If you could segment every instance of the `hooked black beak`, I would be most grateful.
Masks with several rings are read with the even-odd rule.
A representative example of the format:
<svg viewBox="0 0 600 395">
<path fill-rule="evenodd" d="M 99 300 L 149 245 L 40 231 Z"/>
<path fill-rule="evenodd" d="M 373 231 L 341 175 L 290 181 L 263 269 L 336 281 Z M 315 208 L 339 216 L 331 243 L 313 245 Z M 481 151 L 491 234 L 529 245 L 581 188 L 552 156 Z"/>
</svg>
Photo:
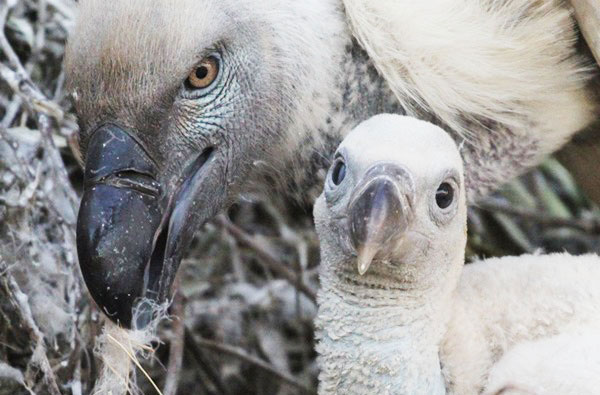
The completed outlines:
<svg viewBox="0 0 600 395">
<path fill-rule="evenodd" d="M 187 166 L 177 182 L 163 185 L 158 178 L 158 169 L 141 145 L 129 134 L 117 126 L 108 124 L 95 131 L 88 145 L 84 184 L 84 193 L 79 212 L 77 228 L 77 246 L 80 265 L 85 282 L 93 298 L 110 319 L 126 327 L 144 328 L 152 318 L 152 304 L 161 304 L 169 298 L 171 286 L 184 252 L 190 244 L 195 230 L 203 223 L 215 215 L 224 204 L 226 195 L 224 182 L 212 148 L 206 149 Z"/>
<path fill-rule="evenodd" d="M 350 226 L 350 240 L 357 253 L 358 269 L 360 275 L 365 274 L 375 256 L 385 245 L 401 235 L 407 228 L 413 216 L 412 210 L 414 199 L 414 185 L 411 177 L 407 170 L 394 164 L 380 163 L 370 168 L 356 187 L 348 207 Z"/>
</svg>

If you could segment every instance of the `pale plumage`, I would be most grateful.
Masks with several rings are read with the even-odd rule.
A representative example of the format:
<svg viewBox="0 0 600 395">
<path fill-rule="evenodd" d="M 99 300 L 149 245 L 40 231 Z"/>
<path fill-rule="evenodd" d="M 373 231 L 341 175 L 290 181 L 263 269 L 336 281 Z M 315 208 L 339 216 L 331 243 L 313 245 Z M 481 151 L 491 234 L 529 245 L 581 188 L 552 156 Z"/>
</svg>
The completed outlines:
<svg viewBox="0 0 600 395">
<path fill-rule="evenodd" d="M 493 368 L 490 375 L 485 395 L 592 395 L 597 393 L 600 386 L 600 378 L 598 374 L 600 370 L 600 339 L 597 330 L 582 329 L 564 333 L 540 340 L 523 343 L 516 346 L 507 353 Z"/>
<path fill-rule="evenodd" d="M 577 378 L 564 369 L 563 361 L 553 364 L 551 359 L 540 360 L 538 351 L 547 354 L 577 337 L 571 334 L 583 331 L 591 333 L 600 329 L 600 259 L 597 255 L 573 256 L 567 254 L 531 255 L 486 260 L 464 266 L 466 238 L 466 205 L 463 170 L 459 150 L 442 130 L 428 123 L 394 115 L 380 115 L 358 126 L 341 144 L 321 196 L 316 203 L 314 214 L 321 245 L 321 285 L 317 323 L 320 355 L 320 393 L 443 394 L 467 395 L 516 387 L 561 388 Z M 529 377 L 524 370 L 521 375 L 513 375 L 518 366 L 513 362 L 523 354 L 552 370 L 554 375 Z M 593 353 L 579 360 L 570 352 L 571 366 L 581 364 L 582 377 L 589 377 L 590 368 L 600 363 L 600 355 Z M 366 258 L 370 264 L 364 275 L 359 274 L 362 260 Z M 344 162 L 344 176 L 341 182 L 336 170 Z M 587 388 L 589 383 L 572 382 L 572 388 Z M 573 348 L 579 348 L 583 345 L 574 341 Z"/>
<path fill-rule="evenodd" d="M 472 133 L 465 119 L 477 122 L 488 120 L 500 123 L 520 134 L 536 133 L 541 144 L 549 144 L 544 149 L 553 150 L 562 144 L 566 138 L 589 123 L 595 116 L 589 92 L 585 89 L 592 65 L 576 53 L 577 32 L 570 6 L 561 0 L 536 1 L 524 0 L 509 0 L 505 1 L 441 0 L 416 1 L 406 0 L 343 0 L 355 34 L 396 95 L 415 116 L 424 109 L 440 118 L 444 123 L 465 136 Z M 534 131 L 527 130 L 527 125 L 534 126 Z"/>
</svg>

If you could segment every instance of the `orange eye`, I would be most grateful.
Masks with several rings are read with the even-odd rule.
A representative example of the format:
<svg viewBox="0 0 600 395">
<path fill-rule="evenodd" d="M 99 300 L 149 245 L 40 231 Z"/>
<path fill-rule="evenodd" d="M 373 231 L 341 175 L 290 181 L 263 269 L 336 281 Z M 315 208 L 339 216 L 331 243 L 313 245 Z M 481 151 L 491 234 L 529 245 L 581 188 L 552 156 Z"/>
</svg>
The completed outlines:
<svg viewBox="0 0 600 395">
<path fill-rule="evenodd" d="M 194 89 L 203 89 L 209 87 L 216 79 L 218 75 L 219 71 L 219 64 L 218 60 L 214 57 L 207 57 L 198 64 L 195 68 L 189 75 L 187 81 L 190 87 Z"/>
</svg>

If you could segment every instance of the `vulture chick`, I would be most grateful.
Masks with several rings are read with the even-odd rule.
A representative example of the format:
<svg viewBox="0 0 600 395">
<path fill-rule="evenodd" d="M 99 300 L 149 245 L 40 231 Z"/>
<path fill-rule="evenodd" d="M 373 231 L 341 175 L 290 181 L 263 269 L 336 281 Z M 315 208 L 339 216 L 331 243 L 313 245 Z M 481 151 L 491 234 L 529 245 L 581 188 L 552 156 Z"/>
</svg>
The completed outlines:
<svg viewBox="0 0 600 395">
<path fill-rule="evenodd" d="M 503 355 L 519 345 L 584 328 L 590 332 L 600 329 L 600 259 L 597 255 L 575 257 L 567 254 L 531 255 L 487 260 L 465 266 L 467 203 L 463 163 L 457 145 L 442 129 L 427 122 L 397 115 L 378 115 L 361 124 L 346 137 L 338 149 L 326 179 L 323 193 L 316 202 L 314 215 L 321 246 L 321 288 L 318 295 L 317 331 L 320 372 L 319 393 L 362 394 L 481 394 L 485 389 L 490 373 Z M 510 383 L 510 368 L 498 370 L 496 382 Z M 579 376 L 561 375 L 563 381 L 574 380 Z M 582 358 L 580 366 L 588 364 L 590 359 Z M 600 362 L 600 354 L 592 358 Z M 577 344 L 577 336 L 570 337 Z"/>
<path fill-rule="evenodd" d="M 577 26 L 568 3 L 557 0 L 429 0 L 425 1 L 317 0 L 79 0 L 78 22 L 69 40 L 65 61 L 68 85 L 73 93 L 80 126 L 80 142 L 85 165 L 84 193 L 78 218 L 77 243 L 82 272 L 90 293 L 110 318 L 128 327 L 134 311 L 144 298 L 162 304 L 168 297 L 176 271 L 196 229 L 246 191 L 269 191 L 269 195 L 288 196 L 310 204 L 318 193 L 330 156 L 349 129 L 375 114 L 385 112 L 411 115 L 445 125 L 451 136 L 462 145 L 467 199 L 472 201 L 535 164 L 595 118 L 597 99 L 590 94 L 590 56 L 578 52 Z M 141 326 L 151 318 L 137 311 Z"/>
</svg>

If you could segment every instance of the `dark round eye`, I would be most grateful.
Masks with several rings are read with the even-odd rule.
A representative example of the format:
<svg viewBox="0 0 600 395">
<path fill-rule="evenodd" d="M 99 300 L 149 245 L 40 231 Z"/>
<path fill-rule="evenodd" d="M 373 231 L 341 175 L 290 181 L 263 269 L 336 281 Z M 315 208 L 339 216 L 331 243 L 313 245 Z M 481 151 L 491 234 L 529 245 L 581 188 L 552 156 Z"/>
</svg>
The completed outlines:
<svg viewBox="0 0 600 395">
<path fill-rule="evenodd" d="M 340 185 L 341 183 L 344 179 L 346 175 L 346 166 L 343 160 L 341 159 L 337 159 L 331 174 L 331 178 L 334 185 Z"/>
<path fill-rule="evenodd" d="M 452 204 L 454 197 L 454 190 L 452 186 L 448 183 L 444 181 L 438 188 L 436 192 L 436 202 L 439 208 L 444 209 L 448 208 Z"/>
<path fill-rule="evenodd" d="M 219 61 L 213 55 L 204 59 L 192 70 L 188 76 L 187 81 L 188 86 L 192 89 L 203 89 L 209 87 L 216 79 L 219 73 Z"/>
</svg>

